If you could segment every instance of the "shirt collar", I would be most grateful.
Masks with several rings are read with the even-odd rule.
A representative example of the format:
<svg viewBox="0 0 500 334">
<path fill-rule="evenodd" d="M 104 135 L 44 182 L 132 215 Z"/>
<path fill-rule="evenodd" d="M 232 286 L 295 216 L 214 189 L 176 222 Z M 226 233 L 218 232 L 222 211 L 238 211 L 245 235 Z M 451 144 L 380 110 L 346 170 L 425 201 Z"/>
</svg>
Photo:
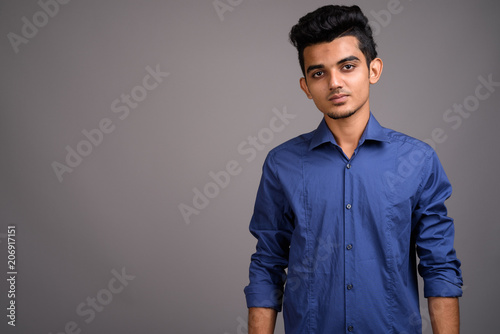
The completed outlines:
<svg viewBox="0 0 500 334">
<path fill-rule="evenodd" d="M 369 140 L 385 142 L 390 142 L 389 138 L 385 132 L 383 127 L 380 125 L 371 112 L 370 113 L 370 117 L 368 121 L 367 125 L 360 139 L 358 146 L 362 145 L 366 140 Z M 312 138 L 309 147 L 309 151 L 325 143 L 329 142 L 337 146 L 338 146 L 332 133 L 328 127 L 325 120 L 323 119 L 316 130 Z"/>
</svg>

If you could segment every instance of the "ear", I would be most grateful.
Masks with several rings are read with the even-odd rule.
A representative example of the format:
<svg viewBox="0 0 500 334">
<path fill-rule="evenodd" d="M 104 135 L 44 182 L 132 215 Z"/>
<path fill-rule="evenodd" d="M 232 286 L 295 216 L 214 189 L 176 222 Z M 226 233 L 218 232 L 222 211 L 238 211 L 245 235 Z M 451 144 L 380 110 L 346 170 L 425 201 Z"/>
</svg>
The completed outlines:
<svg viewBox="0 0 500 334">
<path fill-rule="evenodd" d="M 307 85 L 307 82 L 305 78 L 303 77 L 301 77 L 300 80 L 300 86 L 301 88 L 309 99 L 312 99 L 312 95 L 311 95 Z"/>
<path fill-rule="evenodd" d="M 379 58 L 374 58 L 370 64 L 370 73 L 369 80 L 371 84 L 375 84 L 379 80 L 382 73 L 383 67 L 383 63 L 381 59 Z"/>
</svg>

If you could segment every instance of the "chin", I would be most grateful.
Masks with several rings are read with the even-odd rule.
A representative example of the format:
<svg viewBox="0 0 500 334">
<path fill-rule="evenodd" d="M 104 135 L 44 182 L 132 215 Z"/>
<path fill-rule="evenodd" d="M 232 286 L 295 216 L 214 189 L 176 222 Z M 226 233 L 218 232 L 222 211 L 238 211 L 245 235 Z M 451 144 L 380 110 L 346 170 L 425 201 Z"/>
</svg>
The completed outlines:
<svg viewBox="0 0 500 334">
<path fill-rule="evenodd" d="M 327 112 L 326 114 L 329 118 L 337 120 L 338 119 L 342 119 L 350 117 L 355 114 L 357 110 L 355 110 L 353 111 L 334 112 Z"/>
</svg>

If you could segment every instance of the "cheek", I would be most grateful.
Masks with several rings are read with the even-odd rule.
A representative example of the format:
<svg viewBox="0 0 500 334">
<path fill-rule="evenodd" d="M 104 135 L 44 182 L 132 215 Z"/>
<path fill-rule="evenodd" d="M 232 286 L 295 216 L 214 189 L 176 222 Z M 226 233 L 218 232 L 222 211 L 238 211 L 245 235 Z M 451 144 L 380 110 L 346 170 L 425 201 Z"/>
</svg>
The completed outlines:
<svg viewBox="0 0 500 334">
<path fill-rule="evenodd" d="M 358 92 L 359 93 L 357 94 L 366 95 L 369 93 L 369 81 L 365 78 L 360 78 L 355 84 L 355 85 L 351 87 L 353 90 Z"/>
<path fill-rule="evenodd" d="M 321 85 L 316 84 L 309 87 L 310 94 L 315 98 L 323 98 L 328 89 L 326 89 Z"/>
</svg>

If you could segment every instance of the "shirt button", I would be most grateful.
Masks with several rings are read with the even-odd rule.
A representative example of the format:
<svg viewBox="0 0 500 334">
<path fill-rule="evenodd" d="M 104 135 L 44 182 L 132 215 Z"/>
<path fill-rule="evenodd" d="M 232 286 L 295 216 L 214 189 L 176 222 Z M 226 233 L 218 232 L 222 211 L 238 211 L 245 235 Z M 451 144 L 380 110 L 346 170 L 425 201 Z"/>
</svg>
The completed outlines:
<svg viewBox="0 0 500 334">
<path fill-rule="evenodd" d="M 346 207 L 349 211 L 350 210 L 352 206 L 350 205 L 352 204 L 347 204 Z"/>
<path fill-rule="evenodd" d="M 352 284 L 348 284 L 350 285 L 347 285 L 347 289 L 349 290 L 353 289 L 353 285 Z"/>
<path fill-rule="evenodd" d="M 353 248 L 352 244 L 348 244 L 350 245 L 347 245 L 346 249 L 349 250 L 351 250 Z"/>
<path fill-rule="evenodd" d="M 349 326 L 348 329 L 349 332 L 353 332 L 354 331 L 354 327 L 353 326 Z"/>
<path fill-rule="evenodd" d="M 351 164 L 347 164 L 346 167 L 348 169 L 352 168 L 351 167 Z"/>
</svg>

